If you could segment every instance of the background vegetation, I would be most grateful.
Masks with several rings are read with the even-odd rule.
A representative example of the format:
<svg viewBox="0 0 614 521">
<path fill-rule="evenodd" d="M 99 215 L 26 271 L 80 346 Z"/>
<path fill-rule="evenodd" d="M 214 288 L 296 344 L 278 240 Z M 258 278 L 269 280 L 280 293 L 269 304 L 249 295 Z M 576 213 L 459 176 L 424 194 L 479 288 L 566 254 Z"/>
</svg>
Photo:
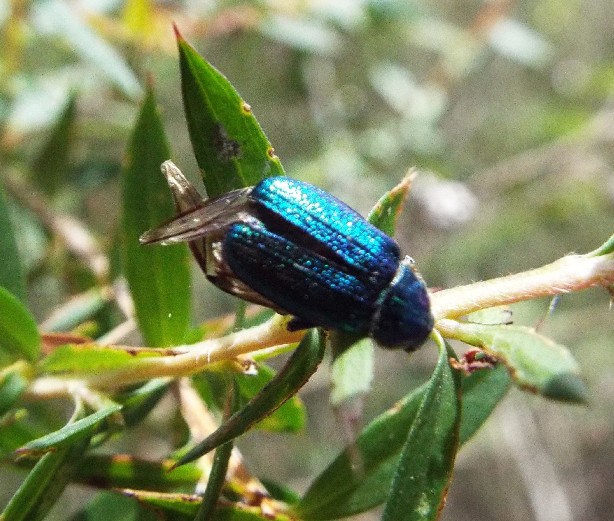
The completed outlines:
<svg viewBox="0 0 614 521">
<path fill-rule="evenodd" d="M 422 170 L 396 235 L 404 250 L 415 258 L 430 287 L 447 287 L 539 266 L 572 251 L 589 252 L 610 235 L 614 225 L 614 105 L 614 16 L 608 1 L 407 2 L 403 1 L 165 2 L 97 0 L 28 2 L 11 0 L 0 5 L 0 173 L 27 280 L 27 288 L 20 288 L 43 330 L 62 329 L 57 313 L 73 296 L 84 295 L 101 280 L 115 280 L 121 268 L 117 245 L 121 198 L 119 174 L 147 81 L 154 83 L 175 160 L 194 182 L 198 179 L 182 108 L 173 21 L 200 52 L 228 76 L 254 111 L 290 175 L 318 184 L 365 214 L 382 193 L 396 184 L 411 165 Z M 591 396 L 590 407 L 559 405 L 512 391 L 478 436 L 461 452 L 444 519 L 540 520 L 607 520 L 614 509 L 611 487 L 614 476 L 614 364 L 610 355 L 613 329 L 608 295 L 600 290 L 563 297 L 542 330 L 571 349 L 582 368 Z M 343 434 L 328 404 L 328 376 L 322 369 L 302 392 L 309 414 L 308 429 L 300 435 L 253 433 L 238 443 L 253 471 L 303 490 L 344 444 Z M 367 419 L 384 409 L 432 371 L 435 350 L 425 349 L 410 358 L 379 350 L 376 382 L 366 404 Z M 166 455 L 175 441 L 166 439 L 176 414 L 169 401 L 123 442 L 122 449 L 148 458 Z M 194 274 L 195 323 L 234 309 L 231 301 Z M 84 333 L 99 337 L 123 322 L 122 306 L 103 297 L 88 301 L 97 310 Z M 62 520 L 80 508 L 92 491 L 73 487 L 51 517 Z M 515 322 L 533 326 L 546 315 L 549 301 L 514 306 Z M 5 505 L 26 474 L 4 465 L 0 502 Z M 50 425 L 66 412 L 61 405 L 48 413 Z M 70 243 L 80 229 L 88 231 L 86 238 Z"/>
</svg>

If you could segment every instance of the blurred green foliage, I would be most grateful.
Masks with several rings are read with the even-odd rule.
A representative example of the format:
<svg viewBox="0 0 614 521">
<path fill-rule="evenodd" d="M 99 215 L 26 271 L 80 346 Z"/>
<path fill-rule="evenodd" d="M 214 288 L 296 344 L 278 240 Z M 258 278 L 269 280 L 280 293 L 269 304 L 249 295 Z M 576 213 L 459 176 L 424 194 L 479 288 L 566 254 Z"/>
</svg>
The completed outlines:
<svg viewBox="0 0 614 521">
<path fill-rule="evenodd" d="M 15 258 L 6 238 L 15 231 L 21 266 L 0 282 L 27 289 L 27 303 L 43 327 L 57 322 L 57 308 L 96 284 L 106 285 L 120 273 L 120 170 L 147 81 L 154 83 L 175 161 L 194 180 L 198 179 L 181 102 L 178 59 L 171 24 L 173 20 L 198 50 L 230 79 L 253 110 L 289 174 L 319 184 L 364 213 L 414 165 L 422 172 L 411 191 L 410 210 L 403 215 L 396 235 L 404 250 L 415 258 L 430 287 L 445 287 L 535 267 L 571 251 L 590 251 L 610 235 L 614 225 L 614 137 L 612 28 L 614 15 L 609 1 L 425 2 L 399 0 L 154 2 L 149 0 L 43 1 L 7 0 L 0 5 L 0 179 L 11 227 L 0 225 L 0 251 Z M 609 356 L 614 332 L 605 292 L 592 291 L 563 298 L 542 328 L 576 355 L 593 397 L 591 410 L 564 408 L 512 396 L 457 467 L 445 519 L 543 519 L 610 520 L 614 505 L 610 489 L 614 474 L 614 364 Z M 327 382 L 316 379 L 304 393 L 313 426 L 302 436 L 291 439 L 252 436 L 240 446 L 257 472 L 305 489 L 305 479 L 324 468 L 344 440 L 330 411 L 324 406 Z M 418 353 L 403 368 L 390 353 L 379 353 L 367 414 L 373 416 L 401 395 L 411 382 L 423 381 L 433 365 L 432 352 Z M 149 458 L 165 454 L 172 444 L 159 424 L 175 421 L 169 410 L 134 434 L 133 451 Z M 209 290 L 199 274 L 195 278 L 195 321 L 231 309 L 227 298 Z M 88 334 L 102 336 L 122 321 L 122 311 L 103 298 L 90 319 Z M 546 314 L 548 302 L 534 302 L 514 308 L 516 322 L 533 325 Z M 0 488 L 0 504 L 5 504 L 22 478 L 11 469 Z M 82 505 L 77 490 L 50 517 L 61 520 Z M 87 249 L 78 249 L 70 240 L 85 229 Z M 75 218 L 80 227 L 64 226 L 63 216 Z M 48 411 L 49 425 L 57 425 L 57 417 Z"/>
</svg>

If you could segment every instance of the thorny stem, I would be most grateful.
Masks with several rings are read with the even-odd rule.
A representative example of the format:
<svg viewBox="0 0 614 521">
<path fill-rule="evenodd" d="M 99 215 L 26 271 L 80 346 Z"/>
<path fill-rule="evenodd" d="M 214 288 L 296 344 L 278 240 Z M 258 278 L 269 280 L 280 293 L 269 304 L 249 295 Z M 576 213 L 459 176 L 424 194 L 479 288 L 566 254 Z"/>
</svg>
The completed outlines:
<svg viewBox="0 0 614 521">
<path fill-rule="evenodd" d="M 179 346 L 165 350 L 165 356 L 141 358 L 129 367 L 99 372 L 95 375 L 86 374 L 75 380 L 68 380 L 55 377 L 44 377 L 32 383 L 28 393 L 32 399 L 67 394 L 77 385 L 85 385 L 102 389 L 111 389 L 157 377 L 177 377 L 195 374 L 215 362 L 235 360 L 269 351 L 274 347 L 300 341 L 304 331 L 290 332 L 285 328 L 289 318 L 276 315 L 265 323 L 215 339 L 208 339 L 195 344 Z M 436 292 L 431 295 L 432 312 L 436 320 L 459 317 L 481 309 L 596 287 L 609 288 L 614 285 L 614 253 L 596 256 L 593 252 L 587 255 L 570 255 L 545 266 L 525 272 Z M 133 352 L 143 348 L 114 346 L 113 349 L 123 349 Z M 445 326 L 441 331 L 445 336 Z"/>
</svg>

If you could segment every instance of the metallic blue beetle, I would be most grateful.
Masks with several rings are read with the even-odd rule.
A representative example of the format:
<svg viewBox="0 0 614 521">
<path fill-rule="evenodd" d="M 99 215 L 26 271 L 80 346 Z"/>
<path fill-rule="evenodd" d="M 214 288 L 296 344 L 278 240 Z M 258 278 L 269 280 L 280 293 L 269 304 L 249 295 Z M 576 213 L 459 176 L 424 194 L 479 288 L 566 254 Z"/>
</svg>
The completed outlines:
<svg viewBox="0 0 614 521">
<path fill-rule="evenodd" d="M 414 350 L 424 342 L 434 326 L 427 289 L 421 278 L 415 274 L 409 260 L 402 261 L 398 244 L 332 195 L 312 185 L 287 177 L 266 178 L 255 186 L 236 190 L 205 202 L 172 162 L 165 162 L 162 168 L 167 177 L 180 215 L 168 223 L 147 232 L 140 239 L 143 244 L 187 241 L 209 280 L 226 292 L 294 317 L 288 327 L 296 330 L 316 326 L 371 336 L 381 347 Z"/>
</svg>

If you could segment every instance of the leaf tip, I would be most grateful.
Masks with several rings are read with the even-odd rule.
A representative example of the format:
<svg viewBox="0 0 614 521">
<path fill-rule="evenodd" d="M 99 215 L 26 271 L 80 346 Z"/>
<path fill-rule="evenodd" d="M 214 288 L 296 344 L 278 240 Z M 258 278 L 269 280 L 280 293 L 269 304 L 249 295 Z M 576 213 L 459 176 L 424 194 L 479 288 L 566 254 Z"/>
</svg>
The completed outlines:
<svg viewBox="0 0 614 521">
<path fill-rule="evenodd" d="M 172 24 L 173 30 L 175 37 L 178 42 L 184 41 L 184 39 L 180 32 L 178 27 L 176 23 L 174 21 Z"/>
<path fill-rule="evenodd" d="M 585 384 L 578 374 L 570 373 L 562 373 L 551 378 L 544 387 L 542 393 L 546 397 L 554 399 L 573 403 L 584 404 L 588 403 L 588 392 Z"/>
</svg>

